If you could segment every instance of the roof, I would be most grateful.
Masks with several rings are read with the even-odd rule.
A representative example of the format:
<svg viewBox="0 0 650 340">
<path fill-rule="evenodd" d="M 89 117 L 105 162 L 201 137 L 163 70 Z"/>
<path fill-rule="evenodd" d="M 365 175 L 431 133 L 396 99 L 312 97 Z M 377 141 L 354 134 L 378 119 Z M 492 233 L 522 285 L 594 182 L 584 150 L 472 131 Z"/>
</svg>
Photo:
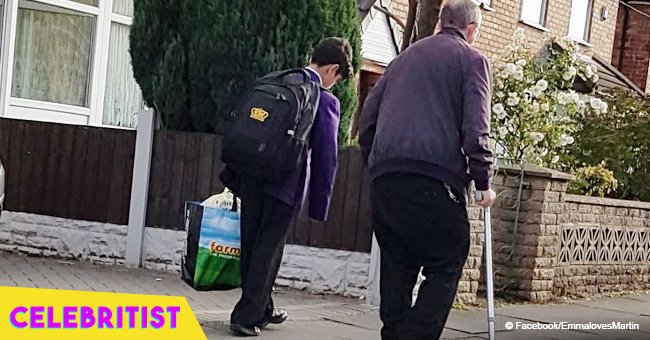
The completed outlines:
<svg viewBox="0 0 650 340">
<path fill-rule="evenodd" d="M 598 80 L 596 90 L 599 91 L 605 91 L 615 89 L 625 89 L 633 91 L 642 96 L 646 96 L 643 90 L 642 90 L 628 78 L 607 61 L 596 55 L 592 56 L 594 57 L 581 56 L 581 59 L 588 63 L 597 66 L 599 78 Z"/>
</svg>

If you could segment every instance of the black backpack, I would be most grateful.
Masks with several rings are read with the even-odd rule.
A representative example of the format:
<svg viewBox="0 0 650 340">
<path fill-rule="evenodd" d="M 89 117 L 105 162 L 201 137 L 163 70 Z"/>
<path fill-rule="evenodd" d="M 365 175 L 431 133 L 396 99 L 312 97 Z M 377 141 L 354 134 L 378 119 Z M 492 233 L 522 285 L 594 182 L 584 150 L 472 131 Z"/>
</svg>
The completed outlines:
<svg viewBox="0 0 650 340">
<path fill-rule="evenodd" d="M 239 175 L 254 178 L 266 183 L 276 183 L 284 180 L 302 165 L 304 151 L 308 147 L 310 134 L 318 108 L 321 87 L 311 80 L 309 73 L 303 69 L 294 69 L 270 74 L 257 80 L 243 97 L 238 108 L 232 113 L 222 140 L 222 161 Z"/>
</svg>

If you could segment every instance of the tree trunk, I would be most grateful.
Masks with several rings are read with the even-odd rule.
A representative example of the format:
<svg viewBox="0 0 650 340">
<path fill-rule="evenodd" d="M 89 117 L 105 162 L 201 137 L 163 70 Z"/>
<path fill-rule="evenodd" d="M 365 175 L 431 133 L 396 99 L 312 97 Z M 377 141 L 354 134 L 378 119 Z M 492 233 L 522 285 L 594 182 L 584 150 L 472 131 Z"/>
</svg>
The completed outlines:
<svg viewBox="0 0 650 340">
<path fill-rule="evenodd" d="M 418 13 L 417 24 L 417 35 L 416 41 L 430 36 L 434 33 L 435 26 L 436 26 L 439 19 L 439 14 L 442 2 L 442 0 L 421 0 L 420 5 L 420 12 Z"/>
<path fill-rule="evenodd" d="M 402 45 L 400 49 L 400 52 L 405 50 L 411 43 L 413 39 L 416 19 L 417 16 L 418 0 L 409 0 L 409 7 L 407 16 L 407 20 L 403 34 L 402 41 Z M 425 0 L 423 1 L 429 1 Z"/>
</svg>

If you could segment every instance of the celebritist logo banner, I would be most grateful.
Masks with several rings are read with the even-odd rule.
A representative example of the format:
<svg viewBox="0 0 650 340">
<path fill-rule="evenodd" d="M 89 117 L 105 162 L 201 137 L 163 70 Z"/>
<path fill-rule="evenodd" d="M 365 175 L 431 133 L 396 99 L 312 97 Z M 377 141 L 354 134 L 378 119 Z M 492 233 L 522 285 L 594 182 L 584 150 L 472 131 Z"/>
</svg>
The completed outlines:
<svg viewBox="0 0 650 340">
<path fill-rule="evenodd" d="M 0 287 L 0 339 L 13 340 L 45 339 L 50 340 L 64 339 L 68 340 L 83 339 L 117 339 L 121 340 L 136 339 L 175 339 L 202 340 L 206 337 L 185 298 L 181 297 L 73 291 L 29 288 Z"/>
</svg>

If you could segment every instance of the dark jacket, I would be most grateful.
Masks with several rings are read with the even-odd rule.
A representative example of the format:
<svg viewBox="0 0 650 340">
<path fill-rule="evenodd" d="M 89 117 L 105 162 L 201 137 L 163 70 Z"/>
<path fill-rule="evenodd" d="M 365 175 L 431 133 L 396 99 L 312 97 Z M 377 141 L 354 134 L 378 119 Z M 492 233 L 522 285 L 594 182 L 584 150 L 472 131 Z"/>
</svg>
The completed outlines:
<svg viewBox="0 0 650 340">
<path fill-rule="evenodd" d="M 460 193 L 464 193 L 472 179 L 478 190 L 488 190 L 493 155 L 489 148 L 491 97 L 491 71 L 487 58 L 467 43 L 463 33 L 454 29 L 444 29 L 441 33 L 421 40 L 407 49 L 394 60 L 369 95 L 363 107 L 360 119 L 360 145 L 372 179 L 391 172 L 420 174 L 432 177 L 449 184 Z"/>
<path fill-rule="evenodd" d="M 304 166 L 293 173 L 282 184 L 265 185 L 264 189 L 265 193 L 293 207 L 300 208 L 309 192 L 309 218 L 324 222 L 327 218 L 336 174 L 338 146 L 337 142 L 340 117 L 340 102 L 333 94 L 325 90 L 321 90 L 321 95 L 318 110 L 311 133 L 309 150 L 305 153 Z M 237 194 L 241 178 L 227 167 L 222 173 L 220 178 L 224 185 Z M 321 80 L 316 72 L 307 68 L 314 82 L 322 84 Z"/>
</svg>

